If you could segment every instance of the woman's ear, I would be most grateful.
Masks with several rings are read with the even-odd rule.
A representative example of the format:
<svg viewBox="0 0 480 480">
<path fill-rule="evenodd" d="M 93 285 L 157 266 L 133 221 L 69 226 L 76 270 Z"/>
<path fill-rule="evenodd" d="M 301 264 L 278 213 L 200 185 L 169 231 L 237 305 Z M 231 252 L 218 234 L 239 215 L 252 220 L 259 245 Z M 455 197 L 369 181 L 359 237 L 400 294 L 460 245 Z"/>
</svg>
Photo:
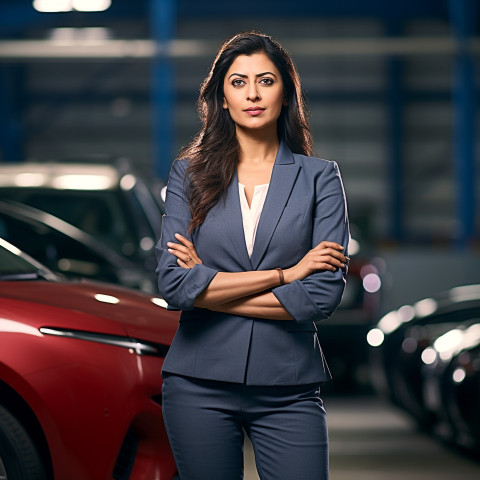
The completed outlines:
<svg viewBox="0 0 480 480">
<path fill-rule="evenodd" d="M 223 97 L 223 109 L 226 109 L 224 110 L 228 109 L 228 105 L 225 97 Z"/>
</svg>

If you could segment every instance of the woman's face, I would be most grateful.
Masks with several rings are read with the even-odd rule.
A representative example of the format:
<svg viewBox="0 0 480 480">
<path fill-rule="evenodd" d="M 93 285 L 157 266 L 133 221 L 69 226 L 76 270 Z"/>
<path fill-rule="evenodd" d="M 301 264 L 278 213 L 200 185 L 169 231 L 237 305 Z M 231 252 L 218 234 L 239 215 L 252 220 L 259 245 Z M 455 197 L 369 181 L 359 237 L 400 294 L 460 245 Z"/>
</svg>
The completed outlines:
<svg viewBox="0 0 480 480">
<path fill-rule="evenodd" d="M 223 108 L 228 109 L 231 117 L 238 128 L 253 129 L 263 129 L 275 126 L 283 107 L 286 103 L 282 79 L 280 73 L 265 53 L 257 53 L 250 55 L 238 55 L 227 72 L 224 79 L 224 95 Z"/>
</svg>

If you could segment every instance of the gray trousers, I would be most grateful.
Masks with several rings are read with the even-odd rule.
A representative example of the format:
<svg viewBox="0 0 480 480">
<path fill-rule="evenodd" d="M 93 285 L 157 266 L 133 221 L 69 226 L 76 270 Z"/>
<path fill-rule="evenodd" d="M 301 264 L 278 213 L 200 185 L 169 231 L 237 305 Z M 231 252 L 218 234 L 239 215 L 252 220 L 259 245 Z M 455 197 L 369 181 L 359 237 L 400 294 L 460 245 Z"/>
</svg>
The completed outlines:
<svg viewBox="0 0 480 480">
<path fill-rule="evenodd" d="M 261 480 L 328 480 L 328 438 L 325 409 L 319 395 L 318 385 L 282 386 L 258 386 L 198 379 L 164 373 L 163 398 L 163 413 L 165 425 L 181 480 L 241 480 L 243 476 L 243 431 L 248 434 L 254 448 L 256 465 Z"/>
</svg>

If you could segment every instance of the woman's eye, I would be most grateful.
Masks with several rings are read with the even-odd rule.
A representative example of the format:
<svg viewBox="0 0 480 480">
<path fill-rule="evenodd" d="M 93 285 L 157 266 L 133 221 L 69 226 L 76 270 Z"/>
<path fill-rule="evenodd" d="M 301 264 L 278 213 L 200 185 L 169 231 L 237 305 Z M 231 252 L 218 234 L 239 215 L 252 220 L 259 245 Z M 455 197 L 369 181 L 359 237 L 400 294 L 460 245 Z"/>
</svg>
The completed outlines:
<svg viewBox="0 0 480 480">
<path fill-rule="evenodd" d="M 245 82 L 241 79 L 235 79 L 232 81 L 232 85 L 235 86 L 242 86 L 244 83 Z"/>
<path fill-rule="evenodd" d="M 260 81 L 261 84 L 268 85 L 272 85 L 274 82 L 275 81 L 271 78 L 267 77 L 266 78 L 262 78 Z"/>
</svg>

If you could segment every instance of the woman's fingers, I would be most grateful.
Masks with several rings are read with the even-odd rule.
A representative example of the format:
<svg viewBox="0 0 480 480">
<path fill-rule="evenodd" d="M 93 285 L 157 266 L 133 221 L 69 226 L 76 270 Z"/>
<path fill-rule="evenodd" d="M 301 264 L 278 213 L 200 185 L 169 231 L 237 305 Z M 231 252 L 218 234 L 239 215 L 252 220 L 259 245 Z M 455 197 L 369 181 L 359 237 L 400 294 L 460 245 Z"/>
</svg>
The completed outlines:
<svg viewBox="0 0 480 480">
<path fill-rule="evenodd" d="M 325 270 L 336 271 L 340 268 L 345 268 L 348 262 L 348 258 L 339 252 L 335 250 L 326 248 L 319 251 L 311 250 L 308 255 L 310 268 L 313 270 Z"/>
<path fill-rule="evenodd" d="M 177 258 L 177 262 L 179 265 L 181 267 L 185 269 L 190 269 L 194 267 L 189 266 L 188 263 L 183 262 L 180 258 Z"/>
<path fill-rule="evenodd" d="M 191 242 L 186 238 L 180 234 L 179 233 L 175 233 L 175 238 L 184 245 L 188 248 L 193 248 L 193 243 Z"/>
<path fill-rule="evenodd" d="M 182 243 L 167 242 L 168 251 L 177 257 L 177 263 L 184 268 L 192 268 L 196 264 L 201 264 L 202 260 L 198 256 L 193 244 L 193 243 L 180 234 L 176 233 L 175 238 Z"/>
<path fill-rule="evenodd" d="M 180 244 L 178 244 L 171 242 L 167 242 L 167 246 L 172 250 L 179 251 L 177 252 L 189 253 L 189 249 L 186 247 Z"/>
<path fill-rule="evenodd" d="M 192 260 L 192 259 L 188 252 L 185 252 L 178 249 L 173 248 L 169 248 L 168 251 L 174 255 L 179 259 L 185 262 Z"/>
<path fill-rule="evenodd" d="M 317 249 L 332 248 L 339 251 L 343 251 L 344 249 L 345 248 L 341 245 L 335 242 L 326 241 L 322 241 L 321 243 L 317 245 L 314 249 Z"/>
<path fill-rule="evenodd" d="M 323 241 L 311 250 L 318 252 L 324 251 L 340 259 L 344 262 L 348 261 L 348 258 L 344 255 L 343 250 L 344 252 L 344 247 L 336 242 Z"/>
<path fill-rule="evenodd" d="M 176 233 L 175 236 L 188 250 L 188 252 L 192 259 L 197 263 L 202 263 L 202 261 L 199 257 L 192 242 L 191 242 L 183 236 L 180 234 Z"/>
<path fill-rule="evenodd" d="M 315 248 L 311 252 L 312 254 L 318 256 L 324 256 L 326 260 L 332 259 L 332 261 L 338 261 L 343 264 L 348 264 L 349 258 L 345 256 L 342 252 L 336 249 L 330 247 L 324 248 L 318 248 L 321 244 Z"/>
<path fill-rule="evenodd" d="M 191 261 L 193 260 L 189 254 L 181 251 L 177 249 L 169 248 L 168 251 L 177 257 L 177 261 L 178 265 L 182 267 L 182 268 L 189 269 L 193 268 L 194 265 L 198 263 L 199 262 Z"/>
<path fill-rule="evenodd" d="M 174 242 L 167 242 L 168 250 L 179 258 L 190 257 L 190 253 L 188 248 L 182 245 L 173 243 Z"/>
</svg>

